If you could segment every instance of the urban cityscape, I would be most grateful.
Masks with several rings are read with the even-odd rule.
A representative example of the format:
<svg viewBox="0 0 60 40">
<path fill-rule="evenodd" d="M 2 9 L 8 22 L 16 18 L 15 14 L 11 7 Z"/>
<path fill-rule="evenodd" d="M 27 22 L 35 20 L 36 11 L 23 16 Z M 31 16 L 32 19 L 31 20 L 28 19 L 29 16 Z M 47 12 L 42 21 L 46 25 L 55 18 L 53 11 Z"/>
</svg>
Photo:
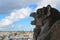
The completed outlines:
<svg viewBox="0 0 60 40">
<path fill-rule="evenodd" d="M 24 31 L 20 31 L 22 32 L 0 32 L 0 40 L 33 40 L 33 32 L 25 31 L 27 32 Z"/>
</svg>

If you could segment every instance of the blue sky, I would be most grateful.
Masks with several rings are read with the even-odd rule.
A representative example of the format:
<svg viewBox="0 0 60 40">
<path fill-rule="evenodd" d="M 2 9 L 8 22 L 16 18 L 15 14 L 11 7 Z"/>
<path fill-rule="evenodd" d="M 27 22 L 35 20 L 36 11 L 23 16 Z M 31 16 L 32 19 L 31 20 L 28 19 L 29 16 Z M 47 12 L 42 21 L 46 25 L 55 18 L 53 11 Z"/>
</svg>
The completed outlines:
<svg viewBox="0 0 60 40">
<path fill-rule="evenodd" d="M 12 25 L 8 25 L 8 26 L 6 26 L 0 29 L 0 31 L 33 31 L 34 28 L 34 26 L 30 24 L 33 19 L 32 17 L 27 17 L 27 18 L 25 18 L 13 23 Z M 3 14 L 0 14 L 0 21 L 6 17 L 10 15 L 9 13 L 3 13 Z M 30 3 L 29 7 L 33 10 L 34 10 L 35 7 L 35 4 L 34 5 L 31 5 Z M 12 26 L 14 27 L 12 28 Z M 14 26 L 13 25 L 14 25 Z"/>
<path fill-rule="evenodd" d="M 0 31 L 33 31 L 33 30 L 35 26 L 30 24 L 32 20 L 35 20 L 31 17 L 22 18 L 22 19 L 11 24 L 8 23 L 7 25 L 3 25 L 3 27 L 1 24 L 6 24 L 5 21 L 7 18 L 5 18 L 9 16 L 14 12 L 16 11 L 14 10 L 19 10 L 27 7 L 31 9 L 31 12 L 30 13 L 34 11 L 34 10 L 37 6 L 37 4 L 36 3 L 40 0 L 34 0 L 36 1 L 32 0 L 31 1 L 29 0 L 0 0 L 0 27 Z M 2 22 L 3 19 L 4 22 Z M 27 1 L 27 2 L 26 3 L 26 1 Z M 24 10 L 23 9 L 23 11 L 24 11 Z M 16 14 L 17 14 L 17 13 L 16 12 Z M 7 20 L 7 22 L 8 22 L 8 21 Z"/>
<path fill-rule="evenodd" d="M 59 3 L 60 1 L 58 0 L 53 1 L 51 0 L 0 0 L 0 31 L 33 31 L 33 30 L 35 27 L 35 25 L 32 25 L 30 24 L 32 20 L 33 22 L 34 18 L 30 17 L 29 15 L 37 9 L 47 5 L 49 4 L 53 7 L 54 7 L 59 10 L 60 10 L 59 6 L 60 8 Z"/>
</svg>

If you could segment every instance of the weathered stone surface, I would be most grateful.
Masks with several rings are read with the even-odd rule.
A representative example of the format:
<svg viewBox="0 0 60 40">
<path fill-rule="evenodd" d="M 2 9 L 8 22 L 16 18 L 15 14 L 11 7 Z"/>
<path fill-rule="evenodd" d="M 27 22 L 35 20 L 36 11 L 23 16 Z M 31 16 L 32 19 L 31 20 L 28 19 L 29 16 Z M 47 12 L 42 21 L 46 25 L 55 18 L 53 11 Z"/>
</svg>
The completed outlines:
<svg viewBox="0 0 60 40">
<path fill-rule="evenodd" d="M 41 35 L 38 36 L 37 40 L 60 40 L 60 20 L 57 21 L 57 22 L 53 24 L 51 28 L 45 33 Z"/>
<path fill-rule="evenodd" d="M 54 24 L 53 25 L 52 27 L 54 28 L 51 28 L 50 35 L 50 40 L 60 40 L 60 20 L 58 21 Z"/>
<path fill-rule="evenodd" d="M 37 39 L 39 35 L 41 30 L 40 26 L 36 26 L 34 30 L 34 35 L 33 36 L 34 40 L 38 40 Z"/>
</svg>

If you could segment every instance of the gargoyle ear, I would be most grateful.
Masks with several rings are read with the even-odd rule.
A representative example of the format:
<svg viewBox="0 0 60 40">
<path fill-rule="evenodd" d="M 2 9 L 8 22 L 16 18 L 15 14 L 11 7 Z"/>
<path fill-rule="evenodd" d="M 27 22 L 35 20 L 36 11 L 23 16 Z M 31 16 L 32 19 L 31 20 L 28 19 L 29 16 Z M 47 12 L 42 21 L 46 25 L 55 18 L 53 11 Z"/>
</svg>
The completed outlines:
<svg viewBox="0 0 60 40">
<path fill-rule="evenodd" d="M 47 16 L 50 16 L 50 12 L 51 6 L 49 4 L 47 7 L 48 12 L 47 10 Z"/>
</svg>

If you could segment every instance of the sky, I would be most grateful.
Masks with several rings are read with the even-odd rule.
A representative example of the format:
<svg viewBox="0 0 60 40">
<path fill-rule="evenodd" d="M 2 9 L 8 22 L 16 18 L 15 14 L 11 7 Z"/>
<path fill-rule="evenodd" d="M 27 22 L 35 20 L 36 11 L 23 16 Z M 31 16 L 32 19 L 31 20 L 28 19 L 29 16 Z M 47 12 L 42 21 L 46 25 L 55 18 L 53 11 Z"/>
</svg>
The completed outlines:
<svg viewBox="0 0 60 40">
<path fill-rule="evenodd" d="M 59 10 L 60 12 L 60 2 L 59 4 L 60 1 L 58 0 L 0 0 L 0 31 L 33 31 L 33 30 L 35 27 L 35 25 L 31 25 L 31 21 L 35 20 L 34 19 L 33 17 L 30 17 L 30 15 L 33 11 L 34 13 L 38 8 L 42 8 L 43 6 L 47 6 L 49 4 L 53 7 Z"/>
</svg>

